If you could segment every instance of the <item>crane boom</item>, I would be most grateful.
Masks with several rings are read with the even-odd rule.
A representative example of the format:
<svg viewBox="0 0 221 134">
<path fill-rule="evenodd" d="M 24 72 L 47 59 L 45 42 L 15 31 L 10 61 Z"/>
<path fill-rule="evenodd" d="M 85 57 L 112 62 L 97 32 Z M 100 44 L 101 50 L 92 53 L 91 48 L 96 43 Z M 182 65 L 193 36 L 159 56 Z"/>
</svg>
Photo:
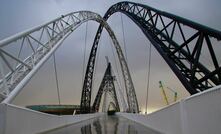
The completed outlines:
<svg viewBox="0 0 221 134">
<path fill-rule="evenodd" d="M 178 93 L 174 90 L 169 87 L 166 88 L 168 89 L 174 93 L 174 102 L 176 102 L 177 101 Z"/>
<path fill-rule="evenodd" d="M 169 105 L 169 102 L 165 91 L 161 81 L 159 81 L 159 86 L 161 89 L 164 99 L 166 103 L 166 105 Z"/>
</svg>

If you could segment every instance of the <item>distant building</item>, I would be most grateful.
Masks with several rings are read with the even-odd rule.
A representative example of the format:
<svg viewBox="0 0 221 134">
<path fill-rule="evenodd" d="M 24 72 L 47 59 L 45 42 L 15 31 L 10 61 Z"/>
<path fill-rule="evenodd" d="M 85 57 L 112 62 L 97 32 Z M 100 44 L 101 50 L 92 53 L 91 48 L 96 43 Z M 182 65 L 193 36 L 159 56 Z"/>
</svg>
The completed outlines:
<svg viewBox="0 0 221 134">
<path fill-rule="evenodd" d="M 27 108 L 37 111 L 50 114 L 61 115 L 68 115 L 79 114 L 80 112 L 80 105 L 33 105 L 29 106 L 26 106 Z"/>
</svg>

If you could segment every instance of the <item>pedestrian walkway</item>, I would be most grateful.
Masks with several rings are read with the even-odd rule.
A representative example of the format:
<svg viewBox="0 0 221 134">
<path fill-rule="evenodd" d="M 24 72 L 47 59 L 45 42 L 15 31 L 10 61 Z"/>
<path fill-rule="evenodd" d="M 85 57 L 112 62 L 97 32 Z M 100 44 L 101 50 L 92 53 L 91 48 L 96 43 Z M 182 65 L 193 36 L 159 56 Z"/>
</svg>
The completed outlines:
<svg viewBox="0 0 221 134">
<path fill-rule="evenodd" d="M 43 134 L 160 134 L 160 133 L 151 129 L 140 124 L 125 118 L 117 116 L 109 116 L 105 115 L 98 118 L 93 119 L 70 125 L 60 128 L 49 131 L 42 133 Z"/>
</svg>

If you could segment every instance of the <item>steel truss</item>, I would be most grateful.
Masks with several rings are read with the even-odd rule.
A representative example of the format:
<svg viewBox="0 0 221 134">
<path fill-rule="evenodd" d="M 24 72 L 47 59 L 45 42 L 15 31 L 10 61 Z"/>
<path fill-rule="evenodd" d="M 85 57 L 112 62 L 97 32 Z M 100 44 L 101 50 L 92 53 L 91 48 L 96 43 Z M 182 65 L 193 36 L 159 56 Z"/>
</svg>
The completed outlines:
<svg viewBox="0 0 221 134">
<path fill-rule="evenodd" d="M 127 95 L 127 103 L 128 105 L 127 112 L 137 113 L 139 112 L 139 108 L 138 103 L 131 76 L 130 75 L 129 69 L 126 61 L 120 46 L 116 45 L 116 43 L 112 44 L 115 46 L 118 57 L 120 63 L 121 69 L 123 76 L 124 81 Z M 104 26 L 102 25 L 100 25 L 97 31 L 96 36 L 94 40 L 93 46 L 92 46 L 88 62 L 86 70 L 83 88 L 83 92 L 85 92 L 85 94 L 87 90 L 91 91 L 92 87 L 92 80 L 94 71 L 96 55 L 99 42 Z M 89 102 L 88 100 L 87 108 L 81 110 L 81 113 L 88 113 L 90 108 Z M 90 101 L 90 95 L 85 95 L 86 96 L 82 96 L 81 105 L 82 105 L 87 102 L 85 101 L 84 100 L 89 97 Z M 104 20 L 107 20 L 107 16 L 106 17 L 105 15 Z"/>
<path fill-rule="evenodd" d="M 43 25 L 42 25 L 0 41 L 0 73 L 0 102 L 3 101 L 3 103 L 10 103 L 13 99 L 22 89 L 25 85 L 47 60 L 70 34 L 83 23 L 90 20 L 96 21 L 105 27 L 117 49 L 121 49 L 120 48 L 119 44 L 113 32 L 106 22 L 105 22 L 101 16 L 95 13 L 88 11 L 78 11 L 80 12 L 75 12 L 64 15 Z M 87 99 L 83 101 L 85 105 L 80 106 L 85 107 L 90 104 L 90 98 L 91 90 L 87 88 L 85 89 L 81 96 L 87 96 Z M 88 80 L 92 78 L 91 76 L 87 76 Z"/>
<path fill-rule="evenodd" d="M 91 109 L 90 105 L 91 103 L 91 97 L 92 85 L 94 69 L 95 65 L 96 55 L 100 37 L 101 37 L 101 33 L 104 27 L 107 30 L 111 38 L 112 38 L 113 44 L 116 50 L 117 54 L 121 67 L 121 71 L 122 71 L 125 84 L 125 88 L 129 90 L 126 91 L 129 91 L 128 94 L 132 94 L 132 98 L 129 99 L 132 100 L 133 103 L 129 102 L 128 104 L 132 104 L 132 106 L 129 106 L 128 112 L 134 112 L 137 113 L 138 111 L 139 113 L 137 100 L 133 84 L 128 67 L 124 56 L 121 48 L 118 42 L 115 37 L 113 32 L 109 30 L 111 28 L 107 25 L 100 25 L 97 32 L 96 37 L 94 40 L 93 46 L 92 46 L 88 61 L 88 62 L 85 74 L 81 99 L 81 113 L 89 113 Z"/>
<path fill-rule="evenodd" d="M 99 110 L 101 100 L 102 96 L 105 92 L 110 94 L 110 95 L 112 98 L 115 105 L 114 106 L 116 109 L 116 111 L 120 111 L 120 109 L 116 93 L 114 83 L 114 76 L 112 76 L 111 69 L 111 65 L 109 62 L 107 67 L 103 78 L 98 91 L 93 104 L 92 108 L 92 112 L 98 112 Z M 103 109 L 106 109 L 106 105 L 105 108 Z"/>
<path fill-rule="evenodd" d="M 130 2 L 120 2 L 110 7 L 104 16 L 104 20 L 107 20 L 110 16 L 116 12 L 120 12 L 126 15 L 135 22 L 158 51 L 179 79 L 189 93 L 192 94 L 205 90 L 221 83 L 221 68 L 218 62 L 216 53 L 214 51 L 214 45 L 218 43 L 220 44 L 221 32 L 196 23 L 191 21 L 172 14 L 161 11 L 148 6 L 136 3 Z M 208 51 L 209 55 L 207 58 L 214 64 L 209 67 L 202 63 L 201 56 L 201 51 Z M 134 98 L 132 92 L 134 92 L 132 87 L 131 90 L 127 89 L 128 98 L 128 102 L 131 108 L 134 102 L 133 103 Z M 98 40 L 102 30 L 102 26 L 100 26 L 97 32 L 97 36 L 95 38 L 95 44 L 97 40 Z M 130 100 L 131 97 L 133 100 Z"/>
</svg>

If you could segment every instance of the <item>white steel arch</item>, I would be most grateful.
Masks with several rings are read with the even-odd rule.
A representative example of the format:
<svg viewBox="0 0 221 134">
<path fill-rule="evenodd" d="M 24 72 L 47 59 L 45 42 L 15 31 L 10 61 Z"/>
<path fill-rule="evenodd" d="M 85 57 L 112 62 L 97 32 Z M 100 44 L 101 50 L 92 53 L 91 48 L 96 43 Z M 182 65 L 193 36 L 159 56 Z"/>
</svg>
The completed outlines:
<svg viewBox="0 0 221 134">
<path fill-rule="evenodd" d="M 93 12 L 87 11 L 77 11 L 79 12 L 74 12 L 64 15 L 45 24 L 15 35 L 0 41 L 0 55 L 1 59 L 0 64 L 0 76 L 1 74 L 0 81 L 0 102 L 6 103 L 10 103 L 13 99 L 22 89 L 25 85 L 31 78 L 47 60 L 70 34 L 83 23 L 90 20 L 93 20 L 103 25 L 109 34 L 117 51 L 118 56 L 120 63 L 123 59 L 125 64 L 126 62 L 120 46 L 112 30 L 108 24 L 103 19 L 99 14 Z M 17 54 L 13 54 L 5 48 L 11 45 L 19 45 L 19 51 Z M 24 44 L 30 47 L 31 52 L 22 57 L 22 49 L 24 49 Z M 124 104 L 124 111 L 126 108 L 126 104 Z M 126 70 L 122 68 L 122 72 Z M 126 71 L 129 71 L 128 68 Z"/>
</svg>

